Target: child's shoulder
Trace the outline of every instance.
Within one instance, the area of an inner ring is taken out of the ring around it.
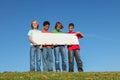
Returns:
[[[32,29],[27,32],[30,33],[41,32],[40,30],[34,30]]]
[[[51,31],[57,31],[55,29]]]
[[[75,32],[66,32],[69,34],[73,34],[77,32]]]
[[[34,32],[33,31],[33,30],[29,30],[28,33]]]
[[[54,30],[50,32],[55,33],[58,31]]]
[[[36,30],[32,29],[28,31],[31,32],[39,32],[37,31],[42,32],[40,30]]]

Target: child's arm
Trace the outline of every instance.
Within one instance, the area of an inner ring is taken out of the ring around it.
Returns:
[[[29,36],[29,41],[35,46],[39,45],[37,43],[33,41],[31,36]]]
[[[80,32],[76,32],[76,36],[79,38],[83,38],[85,36]]]

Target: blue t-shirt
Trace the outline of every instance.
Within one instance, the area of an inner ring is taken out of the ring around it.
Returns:
[[[40,30],[36,30],[32,29],[33,30],[29,30],[28,35],[29,36],[31,36],[32,38],[33,40],[32,34],[33,35],[35,33],[41,33],[41,31]],[[32,43],[29,45],[34,45]]]

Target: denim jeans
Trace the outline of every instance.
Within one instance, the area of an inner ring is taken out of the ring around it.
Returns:
[[[42,56],[43,64],[43,71],[47,72],[48,71],[53,71],[53,58],[52,49],[50,48],[43,48]]]
[[[82,62],[80,58],[80,50],[72,50],[68,52],[68,56],[69,64],[69,72],[74,72],[74,56],[75,58],[75,59],[77,63],[77,67],[79,72],[82,72],[83,70],[82,66]]]
[[[66,55],[65,46],[56,46],[55,48],[54,46],[54,50],[55,60],[55,65],[56,71],[59,70],[60,71],[61,70],[60,67],[60,54],[62,59],[61,58],[62,61],[62,70],[65,71],[66,71]]]
[[[39,46],[32,46],[30,47],[30,71],[41,71],[40,65],[41,66],[41,51]],[[35,64],[37,65],[35,66]],[[35,60],[35,59],[37,59]],[[36,61],[36,63],[35,62]],[[35,68],[36,67],[36,68]]]

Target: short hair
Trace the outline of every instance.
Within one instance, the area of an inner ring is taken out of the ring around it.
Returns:
[[[39,27],[39,23],[35,20],[34,19],[31,23],[31,27],[33,30],[33,22],[36,22],[37,24],[37,30]]]
[[[72,26],[73,26],[74,29],[74,24],[73,23],[69,23],[69,27]]]
[[[64,28],[62,24],[63,23],[57,22],[56,22],[55,26],[55,30],[57,28],[58,24],[61,24],[61,29]]]
[[[48,25],[50,25],[50,22],[48,21],[44,21],[43,24],[43,26]]]

